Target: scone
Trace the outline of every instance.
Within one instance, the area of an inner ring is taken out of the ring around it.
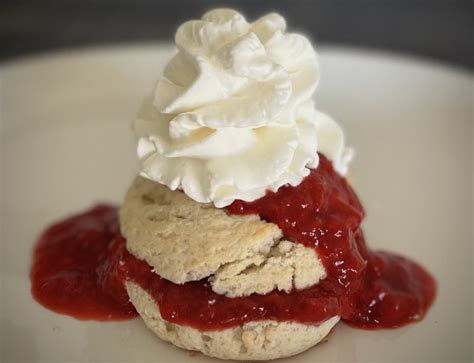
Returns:
[[[197,329],[168,322],[161,317],[160,309],[150,295],[138,285],[132,282],[127,282],[126,287],[131,301],[148,327],[160,338],[186,350],[199,351],[209,356],[222,359],[245,360],[268,360],[291,356],[302,352],[319,343],[339,320],[337,316],[330,319],[319,325],[311,325],[292,322],[280,322],[268,320],[257,321],[246,323],[242,326],[213,331],[201,331]]]
[[[254,293],[265,294],[275,289],[290,292],[292,288],[303,289],[318,283],[320,279],[326,277],[326,272],[314,249],[284,239],[283,234],[277,225],[263,221],[256,215],[245,216],[229,215],[225,210],[216,208],[209,204],[196,203],[180,191],[172,191],[165,186],[153,182],[142,177],[137,177],[128,192],[120,210],[120,223],[122,233],[127,242],[127,249],[136,257],[147,262],[158,275],[177,284],[209,278],[213,291],[230,297],[247,296]]]
[[[128,192],[120,211],[120,225],[130,253],[147,262],[156,274],[177,284],[203,279],[207,279],[214,292],[232,298],[257,294],[266,294],[276,289],[290,293],[294,288],[301,289],[317,284],[326,274],[324,267],[313,249],[283,239],[281,230],[274,224],[263,221],[257,216],[234,216],[209,204],[197,203],[180,191],[172,191],[164,186],[141,177],[137,177]],[[168,322],[161,317],[159,306],[147,292],[134,282],[127,282],[127,290],[131,301],[146,323],[159,337],[185,349],[201,351],[208,355],[224,359],[243,359],[264,360],[293,355],[305,350],[321,341],[340,318],[335,316],[319,324],[306,324],[265,320],[249,322],[242,326],[220,330],[204,331]]]
[[[196,203],[184,194],[138,176],[130,189],[120,210],[120,223],[123,235],[127,242],[127,248],[133,255],[147,262],[158,275],[177,284],[207,278],[214,292],[231,297],[247,296],[253,294],[265,294],[275,289],[290,293],[293,288],[302,289],[318,283],[326,274],[324,267],[313,249],[283,239],[281,230],[274,224],[263,221],[257,216],[233,216],[209,204]],[[320,324],[315,325],[267,320],[250,322],[238,327],[211,331],[201,331],[194,328],[168,322],[161,317],[159,307],[146,291],[134,282],[127,282],[127,290],[131,301],[146,323],[159,337],[185,349],[201,351],[208,355],[225,359],[259,359],[264,360],[293,355],[305,350],[321,341],[340,318],[335,316]]]

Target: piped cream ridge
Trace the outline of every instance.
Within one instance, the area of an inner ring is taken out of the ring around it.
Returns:
[[[166,185],[172,190],[181,189],[191,198],[200,203],[212,203],[219,208],[229,205],[236,199],[251,201],[263,196],[267,190],[275,191],[284,184],[298,185],[309,173],[309,169],[318,167],[318,151],[331,158],[338,173],[345,174],[353,152],[344,146],[344,135],[337,123],[328,116],[316,110],[312,98],[319,79],[317,55],[308,39],[302,35],[286,32],[286,21],[279,14],[271,13],[250,24],[239,12],[228,9],[216,9],[205,14],[201,20],[192,20],[181,25],[174,36],[178,51],[165,68],[164,77],[159,81],[153,94],[144,104],[134,126],[138,141],[137,152],[142,164],[141,175],[154,181]]]

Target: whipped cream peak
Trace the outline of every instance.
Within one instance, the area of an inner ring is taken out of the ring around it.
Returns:
[[[135,125],[135,131],[139,139],[137,150],[142,163],[141,175],[174,189],[180,188],[191,198],[202,203],[212,202],[217,207],[223,207],[238,199],[251,201],[263,196],[267,190],[275,191],[284,184],[298,185],[309,172],[309,168],[318,167],[318,150],[330,158],[338,172],[345,173],[352,154],[344,145],[344,135],[339,126],[328,116],[316,110],[312,98],[320,77],[317,56],[309,40],[302,35],[286,32],[286,22],[279,14],[271,13],[250,24],[240,13],[230,9],[218,9],[207,12],[201,19],[186,22],[178,28],[175,37],[178,52],[169,62],[164,71],[164,78],[159,81],[153,94],[146,100]]]

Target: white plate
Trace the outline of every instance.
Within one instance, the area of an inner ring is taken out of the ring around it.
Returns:
[[[423,322],[395,330],[375,331],[356,330],[339,323],[329,342],[284,362],[333,362],[470,361],[472,357],[472,124],[472,79],[470,74],[437,65],[353,50],[322,48],[321,53],[322,84],[318,91],[317,105],[339,119],[346,129],[348,142],[357,148],[357,157],[352,167],[356,187],[369,213],[365,223],[369,245],[403,253],[417,259],[433,272],[439,282],[439,294],[433,307]],[[99,49],[49,55],[4,65],[1,70],[2,106],[2,209],[1,318],[2,362],[30,361],[53,362],[97,361],[124,362],[203,362],[212,360],[200,355],[192,356],[155,338],[138,319],[119,323],[84,322],[50,312],[34,302],[30,295],[29,270],[32,247],[36,237],[47,224],[99,201],[120,201],[136,170],[133,138],[130,125],[145,93],[149,92],[170,52],[170,46],[141,46]]]

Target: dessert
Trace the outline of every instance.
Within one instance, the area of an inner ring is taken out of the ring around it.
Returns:
[[[433,277],[418,264],[398,255],[367,249],[360,225],[364,217],[362,205],[345,178],[353,151],[345,147],[343,132],[336,122],[316,109],[312,98],[319,78],[317,56],[311,44],[304,36],[287,32],[285,20],[277,14],[269,14],[250,24],[234,10],[218,9],[206,13],[201,20],[186,22],[177,31],[175,39],[178,51],[168,64],[152,95],[146,98],[134,127],[138,140],[137,152],[141,162],[140,175],[134,180],[120,208],[102,205],[54,225],[44,232],[37,244],[31,273],[33,297],[52,310],[84,319],[107,320],[125,319],[139,315],[156,335],[182,348],[225,359],[267,360],[294,355],[319,343],[340,320],[360,328],[394,328],[422,319],[434,300],[436,287]]]

